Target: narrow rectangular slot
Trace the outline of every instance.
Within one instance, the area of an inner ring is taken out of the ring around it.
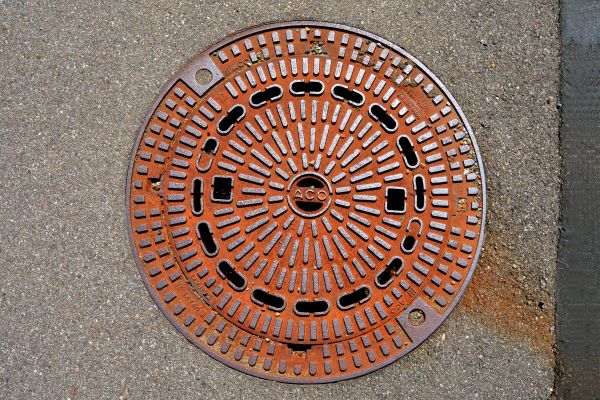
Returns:
[[[203,182],[201,178],[195,178],[192,185],[192,211],[194,215],[201,215],[203,212],[203,203],[202,199],[203,187]]]

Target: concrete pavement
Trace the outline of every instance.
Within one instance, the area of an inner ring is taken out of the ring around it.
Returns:
[[[89,2],[77,1],[0,2],[0,127],[1,133],[0,240],[0,398],[236,398],[377,399],[384,398],[447,399],[480,398],[543,399],[551,397],[554,380],[553,285],[555,269],[559,200],[558,113],[557,106],[559,71],[558,3],[554,1],[399,1],[365,2],[267,1],[209,2],[203,1]],[[475,130],[486,169],[489,191],[489,222],[483,255],[471,285],[456,311],[424,345],[392,365],[367,376],[337,384],[314,386],[283,385],[248,377],[214,361],[186,341],[154,306],[135,268],[126,233],[124,200],[125,178],[135,132],[161,85],[186,61],[212,43],[237,30],[263,22],[310,18],[344,23],[366,29],[400,44],[427,65],[453,93]]]

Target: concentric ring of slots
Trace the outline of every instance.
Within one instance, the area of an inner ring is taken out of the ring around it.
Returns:
[[[463,113],[441,83],[421,64],[402,49],[374,35],[341,25],[312,22],[264,25],[229,38],[193,59],[168,82],[140,130],[128,179],[128,201],[131,238],[140,272],[150,293],[165,315],[191,342],[216,359],[249,374],[279,381],[303,383],[338,381],[363,374],[391,363],[417,346],[434,331],[454,307],[470,279],[481,248],[485,215],[485,186],[481,162],[474,138]]]

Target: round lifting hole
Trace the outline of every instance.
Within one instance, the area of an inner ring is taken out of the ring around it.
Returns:
[[[424,324],[426,318],[424,313],[423,311],[419,309],[415,309],[408,314],[408,319],[409,323],[413,326],[420,326]]]
[[[411,235],[406,235],[401,244],[401,248],[404,253],[408,254],[412,253],[415,249],[417,241],[415,237]]]
[[[203,148],[204,152],[208,154],[212,154],[212,155],[216,154],[217,146],[218,148],[218,143],[216,139],[212,138],[208,138],[205,142]]]
[[[203,68],[201,68],[196,72],[195,77],[197,83],[201,85],[205,85],[211,82],[213,77],[212,73],[207,69]]]

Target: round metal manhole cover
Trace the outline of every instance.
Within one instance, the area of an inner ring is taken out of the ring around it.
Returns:
[[[279,381],[308,383],[337,381],[361,375],[391,363],[423,342],[451,312],[470,279],[481,248],[485,215],[485,186],[481,161],[471,129],[454,99],[432,73],[404,50],[377,36],[347,26],[316,22],[292,22],[261,26],[228,38],[192,60],[166,84],[140,130],[129,172],[128,197],[130,232],[139,270],[148,289],[160,309],[185,337],[212,357],[249,374]]]

